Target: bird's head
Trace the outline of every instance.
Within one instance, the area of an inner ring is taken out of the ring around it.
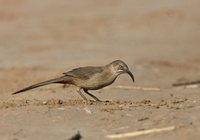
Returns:
[[[132,73],[130,71],[128,67],[123,61],[119,60],[116,60],[112,62],[108,65],[117,76],[124,73],[130,74],[129,75],[133,81],[134,83],[134,77]]]

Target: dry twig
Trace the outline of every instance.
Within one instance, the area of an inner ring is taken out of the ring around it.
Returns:
[[[163,132],[167,131],[171,131],[175,129],[175,128],[174,126],[170,126],[168,127],[160,128],[145,130],[132,132],[120,134],[107,135],[106,137],[112,139],[120,138],[135,137],[137,136],[150,134]]]
[[[133,86],[135,87],[131,86],[122,86],[118,85],[120,86],[113,86],[108,88],[120,89],[133,90],[138,90],[151,91],[160,91],[161,89],[160,88],[152,87],[142,87],[136,86],[138,87]]]
[[[171,85],[173,86],[184,86],[195,85],[200,84],[200,80],[198,80],[196,81],[185,82],[175,83]]]

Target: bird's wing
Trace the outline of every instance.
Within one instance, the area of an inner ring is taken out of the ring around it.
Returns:
[[[81,68],[77,68],[72,70],[68,72],[62,73],[67,76],[71,76],[77,78],[84,79],[88,79],[94,75],[98,73],[100,73],[104,70],[103,69],[102,67],[79,67]]]

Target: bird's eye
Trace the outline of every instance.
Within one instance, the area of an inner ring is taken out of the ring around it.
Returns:
[[[124,70],[123,66],[119,65],[118,70]]]

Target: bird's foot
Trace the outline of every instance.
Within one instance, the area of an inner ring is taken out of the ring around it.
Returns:
[[[96,102],[105,102],[97,98],[95,101]]]
[[[105,101],[97,100],[84,100],[84,103],[87,105],[97,105],[95,104],[103,103]]]

